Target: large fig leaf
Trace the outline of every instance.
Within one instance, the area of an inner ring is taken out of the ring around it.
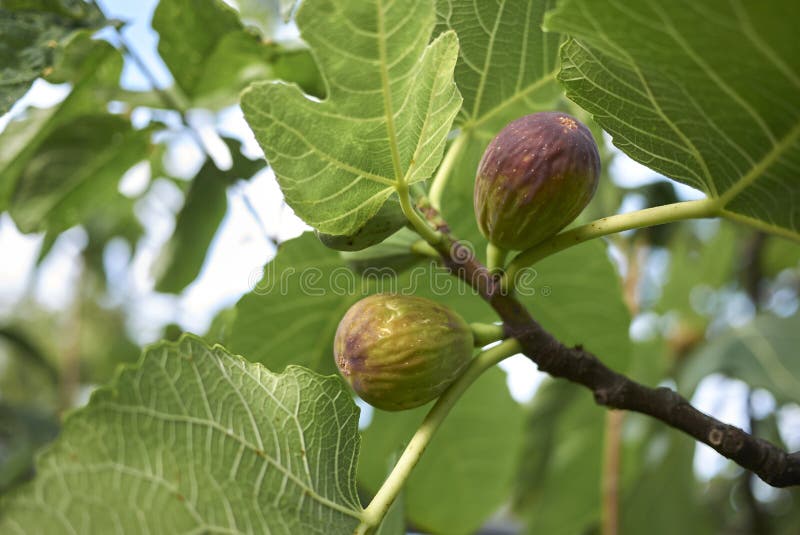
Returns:
[[[0,533],[283,533],[351,533],[360,522],[361,508],[355,488],[355,467],[359,449],[358,410],[340,382],[294,366],[279,375],[232,355],[219,346],[212,348],[188,335],[176,343],[157,345],[146,351],[139,365],[122,371],[111,386],[96,391],[88,405],[67,417],[60,439],[39,458],[36,479],[1,502]]]
[[[619,0],[609,3],[590,0],[566,0],[546,17],[545,27],[573,36],[562,48],[560,78],[570,98],[593,114],[598,123],[613,136],[615,144],[632,158],[669,177],[696,188],[716,200],[721,215],[800,240],[800,182],[797,177],[800,160],[800,57],[797,53],[796,20],[800,19],[800,5],[796,2],[691,1]]]
[[[478,129],[499,118],[504,124],[512,119],[533,112],[546,100],[550,100],[557,90],[555,79],[558,68],[557,56],[560,37],[553,33],[542,33],[540,25],[545,12],[555,4],[555,0],[538,0],[483,2],[467,0],[438,0],[436,9],[439,28],[456,30],[460,43],[460,51],[454,77],[464,100],[458,122],[467,130]]]
[[[437,167],[452,122],[462,102],[452,77],[458,51],[456,36],[449,31],[427,45],[435,23],[433,5],[421,0],[411,2],[319,0],[304,1],[297,12],[297,24],[304,39],[309,43],[328,87],[326,100],[319,102],[307,98],[297,87],[279,83],[257,83],[242,95],[242,109],[277,176],[288,203],[303,220],[323,232],[336,235],[351,234],[373,216],[400,183],[412,184],[427,179]]]

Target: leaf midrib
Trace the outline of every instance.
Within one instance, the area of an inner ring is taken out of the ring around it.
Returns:
[[[376,1],[377,13],[377,20],[378,28],[376,38],[378,42],[379,61],[386,126],[390,147],[396,184],[401,184],[404,179],[404,177],[401,167],[399,150],[393,113],[391,89],[389,83],[388,62],[387,58],[385,22],[384,17],[383,0]]]

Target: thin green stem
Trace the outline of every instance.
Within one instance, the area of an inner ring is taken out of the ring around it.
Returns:
[[[428,196],[431,204],[437,211],[441,211],[441,202],[446,184],[454,166],[468,140],[468,135],[462,131],[451,144],[438,170],[431,183]]]
[[[470,385],[485,371],[506,358],[518,353],[521,349],[520,343],[515,339],[509,339],[496,346],[480,353],[470,364],[461,376],[444,392],[431,409],[403,452],[394,468],[362,514],[362,522],[356,530],[356,534],[366,535],[374,532],[380,524],[392,503],[400,492],[404,484],[434,435],[455,403]]]
[[[720,205],[716,199],[704,199],[670,204],[603,218],[558,234],[522,252],[511,261],[502,280],[503,289],[511,290],[518,274],[521,270],[555,253],[586,241],[622,231],[668,223],[686,219],[716,217],[720,212]]]
[[[482,347],[492,343],[496,342],[505,338],[505,330],[502,324],[470,323],[470,327],[473,333],[474,343],[475,347]]]
[[[413,253],[423,256],[427,256],[436,259],[441,259],[440,254],[426,241],[421,239],[411,244],[410,248]]]
[[[432,245],[438,244],[442,238],[441,233],[433,229],[428,223],[417,211],[412,204],[409,193],[409,185],[402,181],[395,184],[403,213],[404,213],[416,232],[426,241]]]
[[[499,247],[490,242],[487,245],[487,267],[491,273],[501,273],[505,267],[506,259],[508,252],[508,250]]]

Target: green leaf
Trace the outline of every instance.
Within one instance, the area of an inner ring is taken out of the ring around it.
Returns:
[[[522,442],[523,410],[509,395],[503,372],[495,368],[487,372],[464,394],[435,436],[405,485],[406,513],[411,522],[429,532],[454,534],[473,533],[507,500],[516,469]],[[397,450],[408,442],[430,406],[410,411],[391,413],[376,410],[370,425],[363,433],[362,452],[359,463],[359,481],[372,492],[376,491],[385,476],[387,462]]]
[[[304,39],[309,43],[326,81],[328,98],[322,103],[307,99],[297,87],[279,83],[255,83],[242,96],[242,109],[277,176],[288,203],[302,219],[319,230],[334,235],[350,235],[376,213],[399,184],[411,184],[427,179],[438,165],[450,126],[462,102],[452,78],[458,46],[455,34],[446,33],[427,46],[434,24],[433,6],[421,0],[397,4],[378,0],[346,3],[339,0],[309,0],[302,3],[297,15],[297,24]]]
[[[207,160],[194,179],[188,191],[184,205],[177,217],[175,229],[171,238],[165,245],[156,267],[156,292],[179,293],[199,275],[211,243],[227,211],[227,187],[238,179],[249,178],[263,167],[263,160],[251,160],[240,153],[240,144],[228,140],[229,149],[234,160],[233,167],[227,171],[219,170],[211,160]]]
[[[362,514],[355,487],[355,465],[359,447],[357,432],[358,410],[337,379],[323,377],[295,366],[278,375],[230,354],[219,346],[212,348],[188,335],[175,344],[160,344],[146,351],[138,367],[124,369],[110,386],[96,391],[88,405],[67,417],[59,440],[38,459],[36,479],[2,502],[0,533],[60,532],[85,533],[130,532],[169,532],[352,533]]]
[[[11,200],[9,212],[22,232],[34,232],[47,229],[63,230],[80,223],[95,210],[102,209],[105,202],[119,195],[117,188],[119,179],[128,168],[147,157],[150,133],[146,130],[133,130],[129,122],[121,117],[108,114],[82,116],[59,126],[43,139],[41,145],[22,170]]]
[[[273,47],[261,39],[257,33],[245,30],[235,10],[220,0],[197,3],[190,0],[161,0],[153,16],[153,27],[160,35],[158,49],[183,94],[196,106],[221,107],[235,102],[238,92],[252,81],[269,77],[271,73],[269,63]]]
[[[299,364],[323,373],[334,373],[336,369],[333,357],[332,343],[334,333],[342,316],[358,298],[351,284],[355,279],[351,271],[344,267],[337,252],[323,246],[312,233],[306,233],[298,238],[282,243],[275,258],[265,266],[262,278],[256,284],[254,290],[239,300],[226,343],[231,350],[248,356],[253,361],[262,362],[272,369],[279,370],[289,364]]]
[[[55,1],[49,2],[26,0],[1,0],[0,5],[0,115],[6,113],[17,99],[25,93],[36,78],[47,75],[52,70],[55,56],[55,50],[61,41],[76,30],[85,27],[98,27],[102,20],[98,11],[93,5],[82,2]]]
[[[789,402],[800,403],[800,359],[796,358],[796,349],[800,343],[800,315],[796,315],[786,318],[763,315],[744,326],[730,330],[714,339],[700,349],[682,371],[679,384],[684,392],[691,393],[705,376],[717,372],[743,381],[753,388],[764,388],[773,393],[779,403]]]
[[[629,336],[630,314],[623,300],[620,279],[607,255],[606,247],[601,242],[586,242],[543,260],[528,272],[530,280],[517,285],[521,298],[536,319],[560,341],[568,345],[581,345],[598,356],[604,364],[619,372],[625,372],[629,367],[632,348]]]
[[[335,330],[348,308],[359,299],[378,292],[409,293],[427,297],[451,307],[469,322],[489,322],[498,319],[488,305],[463,284],[441,268],[435,269],[430,265],[420,265],[400,274],[391,269],[373,271],[364,278],[347,267],[338,252],[327,248],[310,232],[281,244],[277,256],[265,267],[260,281],[254,281],[254,290],[239,301],[230,320],[216,326],[215,333],[225,332],[224,343],[233,351],[278,370],[289,364],[300,364],[322,373],[336,372],[332,349]]]
[[[83,114],[93,115],[98,113],[98,107],[106,105],[107,96],[117,88],[123,62],[120,53],[106,42],[93,40],[89,31],[82,31],[73,35],[65,45],[63,53],[59,57],[52,79],[73,81],[73,89],[64,101],[55,107],[43,110],[34,108],[28,110],[26,119],[11,122],[0,136],[0,210],[5,210],[20,176],[45,139],[57,128]]]
[[[789,242],[785,239],[770,237],[766,242],[760,260],[760,268],[765,276],[772,277],[776,276],[782,271],[786,269],[800,269],[800,247],[797,243]]]
[[[14,406],[2,401],[0,405],[0,494],[4,493],[15,486],[33,475],[33,461],[34,453],[42,446],[55,439],[59,429],[57,421],[51,416],[30,407]]]
[[[497,121],[503,125],[512,119],[533,112],[544,102],[552,100],[557,92],[555,80],[558,64],[558,49],[561,38],[557,35],[543,33],[540,28],[544,13],[555,4],[555,0],[535,0],[488,2],[477,2],[469,0],[437,0],[437,17],[440,29],[456,30],[461,45],[455,73],[455,80],[464,100],[458,122],[466,129],[475,130]]]
[[[723,215],[769,231],[800,239],[800,191],[796,170],[800,164],[800,107],[796,96],[800,87],[800,57],[797,53],[795,20],[800,19],[800,4],[793,2],[733,2],[718,0],[699,3],[688,0],[665,2],[626,0],[610,4],[588,0],[566,0],[546,17],[545,27],[572,35],[561,51],[562,69],[559,76],[570,98],[589,111],[614,138],[614,143],[632,158],[669,177],[696,188],[716,199]]]
[[[707,242],[700,242],[687,227],[677,233],[670,244],[670,259],[669,272],[659,300],[654,306],[654,310],[662,313],[677,312],[683,321],[703,329],[709,320],[692,307],[690,300],[694,289],[700,286],[715,290],[725,285],[733,274],[732,266],[735,265],[737,252],[736,248],[741,232],[736,226],[723,222],[713,237]]]
[[[713,513],[705,504],[704,496],[694,476],[692,466],[694,443],[690,438],[676,431],[667,431],[662,428],[661,432],[653,434],[642,453],[644,459],[633,483],[625,489],[620,505],[621,533],[646,533],[654,535],[668,535],[676,533],[718,533],[724,530],[715,520]]]
[[[590,395],[575,385],[561,381],[548,381],[541,386],[534,399],[532,408],[527,418],[522,456],[523,461],[517,472],[518,486],[516,500],[516,511],[527,520],[527,533],[556,533],[565,535],[587,533],[599,521],[600,505],[600,482],[602,466],[602,439],[604,432],[605,410],[595,405]]]

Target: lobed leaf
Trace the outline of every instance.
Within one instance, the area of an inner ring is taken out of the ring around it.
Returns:
[[[434,24],[433,6],[421,0],[411,2],[310,0],[301,4],[296,18],[302,37],[309,43],[326,83],[327,99],[319,103],[306,97],[297,87],[279,83],[257,83],[242,94],[242,109],[277,176],[287,202],[305,222],[328,234],[349,235],[370,219],[401,183],[412,184],[427,179],[438,165],[448,132],[462,100],[452,79],[458,46],[454,33],[445,33],[427,46]]]

